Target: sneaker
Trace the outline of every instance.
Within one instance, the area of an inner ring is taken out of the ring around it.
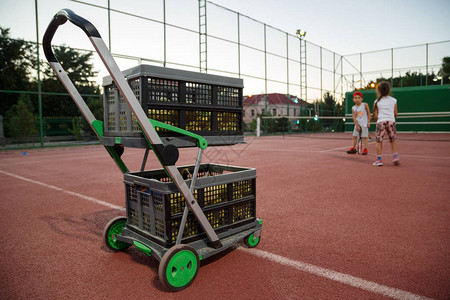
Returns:
[[[383,164],[381,160],[378,160],[374,162],[373,165],[376,166],[383,166]]]
[[[392,162],[393,162],[394,165],[399,165],[400,163],[400,161],[398,157],[397,157],[395,158],[394,158]]]
[[[372,138],[370,137],[368,137],[368,141],[371,142],[372,140]]]
[[[356,149],[352,147],[353,148],[351,148],[346,152],[349,154],[353,154],[357,153],[357,150]]]
[[[361,154],[363,155],[367,155],[368,154],[368,150],[366,149],[365,148]]]

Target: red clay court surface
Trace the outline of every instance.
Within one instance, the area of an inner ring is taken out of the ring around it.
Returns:
[[[263,218],[263,231],[260,245],[253,250],[238,246],[215,257],[201,261],[200,271],[192,286],[178,293],[171,293],[160,284],[157,273],[158,262],[133,247],[122,253],[112,253],[103,246],[101,234],[104,225],[115,216],[124,214],[124,191],[123,176],[102,146],[90,146],[6,151],[0,152],[1,229],[0,266],[1,270],[0,295],[2,299],[68,299],[82,298],[179,299],[378,299],[389,298],[406,299],[423,298],[450,299],[450,134],[399,135],[399,150],[402,163],[398,168],[390,164],[391,157],[389,143],[384,143],[384,167],[373,167],[375,143],[369,143],[369,156],[345,154],[352,137],[348,134],[247,138],[248,144],[207,149],[203,161],[257,168],[257,216]],[[131,170],[139,170],[144,150],[127,148],[123,158]],[[192,164],[196,157],[196,149],[182,149],[178,165]],[[146,169],[160,168],[153,156]]]

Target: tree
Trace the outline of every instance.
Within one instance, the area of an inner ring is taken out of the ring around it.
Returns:
[[[80,94],[100,94],[99,88],[92,79],[97,75],[93,65],[90,61],[92,57],[92,52],[83,53],[65,46],[54,47],[54,52],[59,61]],[[69,96],[66,97],[58,95],[47,95],[43,97],[43,108],[45,116],[62,117],[60,116],[69,117],[79,116],[79,110]],[[44,71],[44,77],[42,81],[42,90],[47,92],[64,93],[68,93],[54,72],[49,65],[45,64]]]
[[[0,27],[0,90],[26,91],[30,90],[30,82],[31,72],[36,63],[36,58],[35,54],[36,50],[35,45],[19,39],[12,39],[10,36],[10,29]],[[6,112],[11,106],[16,104],[19,98],[19,94],[9,93],[2,93],[2,98],[0,102],[0,115],[5,115]]]
[[[381,77],[376,79],[376,82],[372,81],[368,83],[364,89],[372,89],[376,86],[372,84],[378,82],[385,81],[392,82],[393,87],[399,87],[422,86],[429,85],[450,84],[450,57],[443,57],[441,68],[436,75],[433,70],[430,74],[425,74],[416,71],[412,72],[411,71],[407,71],[404,76],[400,76],[392,78],[387,78]]]
[[[330,93],[330,92],[326,92],[323,96],[322,109],[322,115],[325,116],[332,116],[335,114],[336,106],[335,108],[336,104],[334,97]]]
[[[27,142],[29,137],[38,133],[38,117],[34,113],[34,111],[29,95],[24,94],[20,94],[19,98],[18,103],[13,105],[6,113],[5,123],[6,135],[13,137],[19,137],[26,138]]]
[[[442,60],[442,65],[438,73],[439,76],[442,77],[443,83],[446,84],[450,83],[450,56],[446,57],[445,56]]]

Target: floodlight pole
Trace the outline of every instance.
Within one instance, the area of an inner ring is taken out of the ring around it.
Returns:
[[[307,100],[307,80],[306,71],[307,73],[306,66],[306,42],[304,39],[306,32],[300,29],[296,31],[296,34],[299,39],[299,56],[300,77],[300,98],[305,100],[306,102]],[[305,90],[304,96],[303,93],[303,87]],[[302,50],[303,45],[304,46],[304,50],[302,52]]]

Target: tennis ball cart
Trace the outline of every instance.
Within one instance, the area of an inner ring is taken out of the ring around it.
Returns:
[[[103,231],[103,241],[112,252],[123,251],[132,246],[153,257],[159,261],[158,274],[160,280],[170,291],[178,291],[189,287],[196,277],[200,266],[200,261],[219,253],[242,241],[249,247],[255,247],[259,244],[263,221],[256,217],[256,169],[201,162],[203,153],[208,146],[221,145],[231,145],[243,142],[242,123],[242,79],[143,65],[121,72],[96,28],[88,21],[68,9],[62,9],[53,17],[43,37],[44,53],[50,65],[100,140],[108,153],[124,175],[126,206],[126,216],[114,218],[107,223]],[[51,42],[59,26],[68,21],[82,29],[86,34],[109,72],[110,76],[104,78],[104,122],[97,120],[53,53]],[[121,158],[126,147],[143,148],[145,152],[140,170],[132,173]],[[176,166],[181,148],[198,147],[198,154],[194,165]],[[150,149],[155,155],[163,169],[144,170]]]

